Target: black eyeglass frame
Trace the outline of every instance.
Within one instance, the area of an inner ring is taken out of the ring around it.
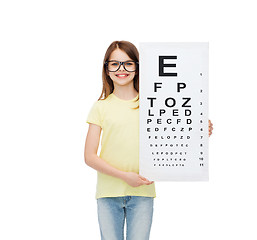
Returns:
[[[122,64],[124,68],[124,69],[129,72],[135,72],[137,69],[138,64],[139,66],[139,62],[132,60],[124,61],[124,62],[113,60],[109,60],[111,61],[106,61],[105,64],[106,67],[109,72],[117,72],[120,68]],[[136,64],[136,69],[133,71],[128,71],[125,66],[125,62],[126,63],[129,62],[135,62]],[[108,63],[110,62],[115,62],[119,63],[119,65],[116,71],[110,71],[108,68]]]

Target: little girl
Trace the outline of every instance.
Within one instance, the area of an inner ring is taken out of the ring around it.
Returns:
[[[103,79],[103,87],[101,95],[98,100],[93,105],[88,115],[87,122],[89,125],[85,146],[85,163],[97,171],[97,183],[96,194],[99,226],[102,240],[124,240],[124,223],[126,218],[126,225],[127,229],[126,236],[126,240],[147,240],[149,239],[153,213],[153,200],[156,196],[155,188],[155,184],[139,174],[139,68],[138,64],[139,58],[139,54],[137,49],[132,43],[125,41],[114,41],[108,48],[104,57],[102,77]],[[101,152],[98,158],[97,154],[101,132],[103,130],[101,145]],[[209,120],[209,136],[213,128],[211,122]]]

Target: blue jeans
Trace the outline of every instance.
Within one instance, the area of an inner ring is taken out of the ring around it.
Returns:
[[[127,230],[126,235],[126,240],[149,240],[151,226],[152,222],[153,210],[153,197],[133,196],[126,196],[122,197],[112,197],[98,198],[97,201],[98,218],[101,235],[101,240],[124,240],[124,223],[126,217],[126,226]]]

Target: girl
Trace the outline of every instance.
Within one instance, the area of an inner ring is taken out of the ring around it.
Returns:
[[[155,188],[155,184],[139,174],[139,70],[138,66],[139,54],[136,48],[132,43],[125,41],[114,41],[107,50],[104,59],[102,76],[103,80],[103,87],[101,95],[98,100],[93,105],[88,115],[87,121],[89,125],[85,146],[85,150],[84,155],[86,164],[97,170],[97,182],[96,195],[99,226],[102,240],[124,240],[124,223],[126,218],[126,225],[127,229],[126,236],[126,240],[145,240],[149,239],[153,213],[153,200],[156,196]],[[101,152],[98,158],[97,152],[102,128],[103,129]],[[209,120],[209,137],[212,130],[212,125]]]

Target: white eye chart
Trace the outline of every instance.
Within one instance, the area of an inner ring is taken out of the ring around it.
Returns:
[[[139,122],[140,126],[139,153],[139,174],[153,181],[208,181],[208,59],[209,45],[207,42],[179,43],[160,43],[146,42],[139,45],[140,62],[139,65],[139,85],[140,95]]]

